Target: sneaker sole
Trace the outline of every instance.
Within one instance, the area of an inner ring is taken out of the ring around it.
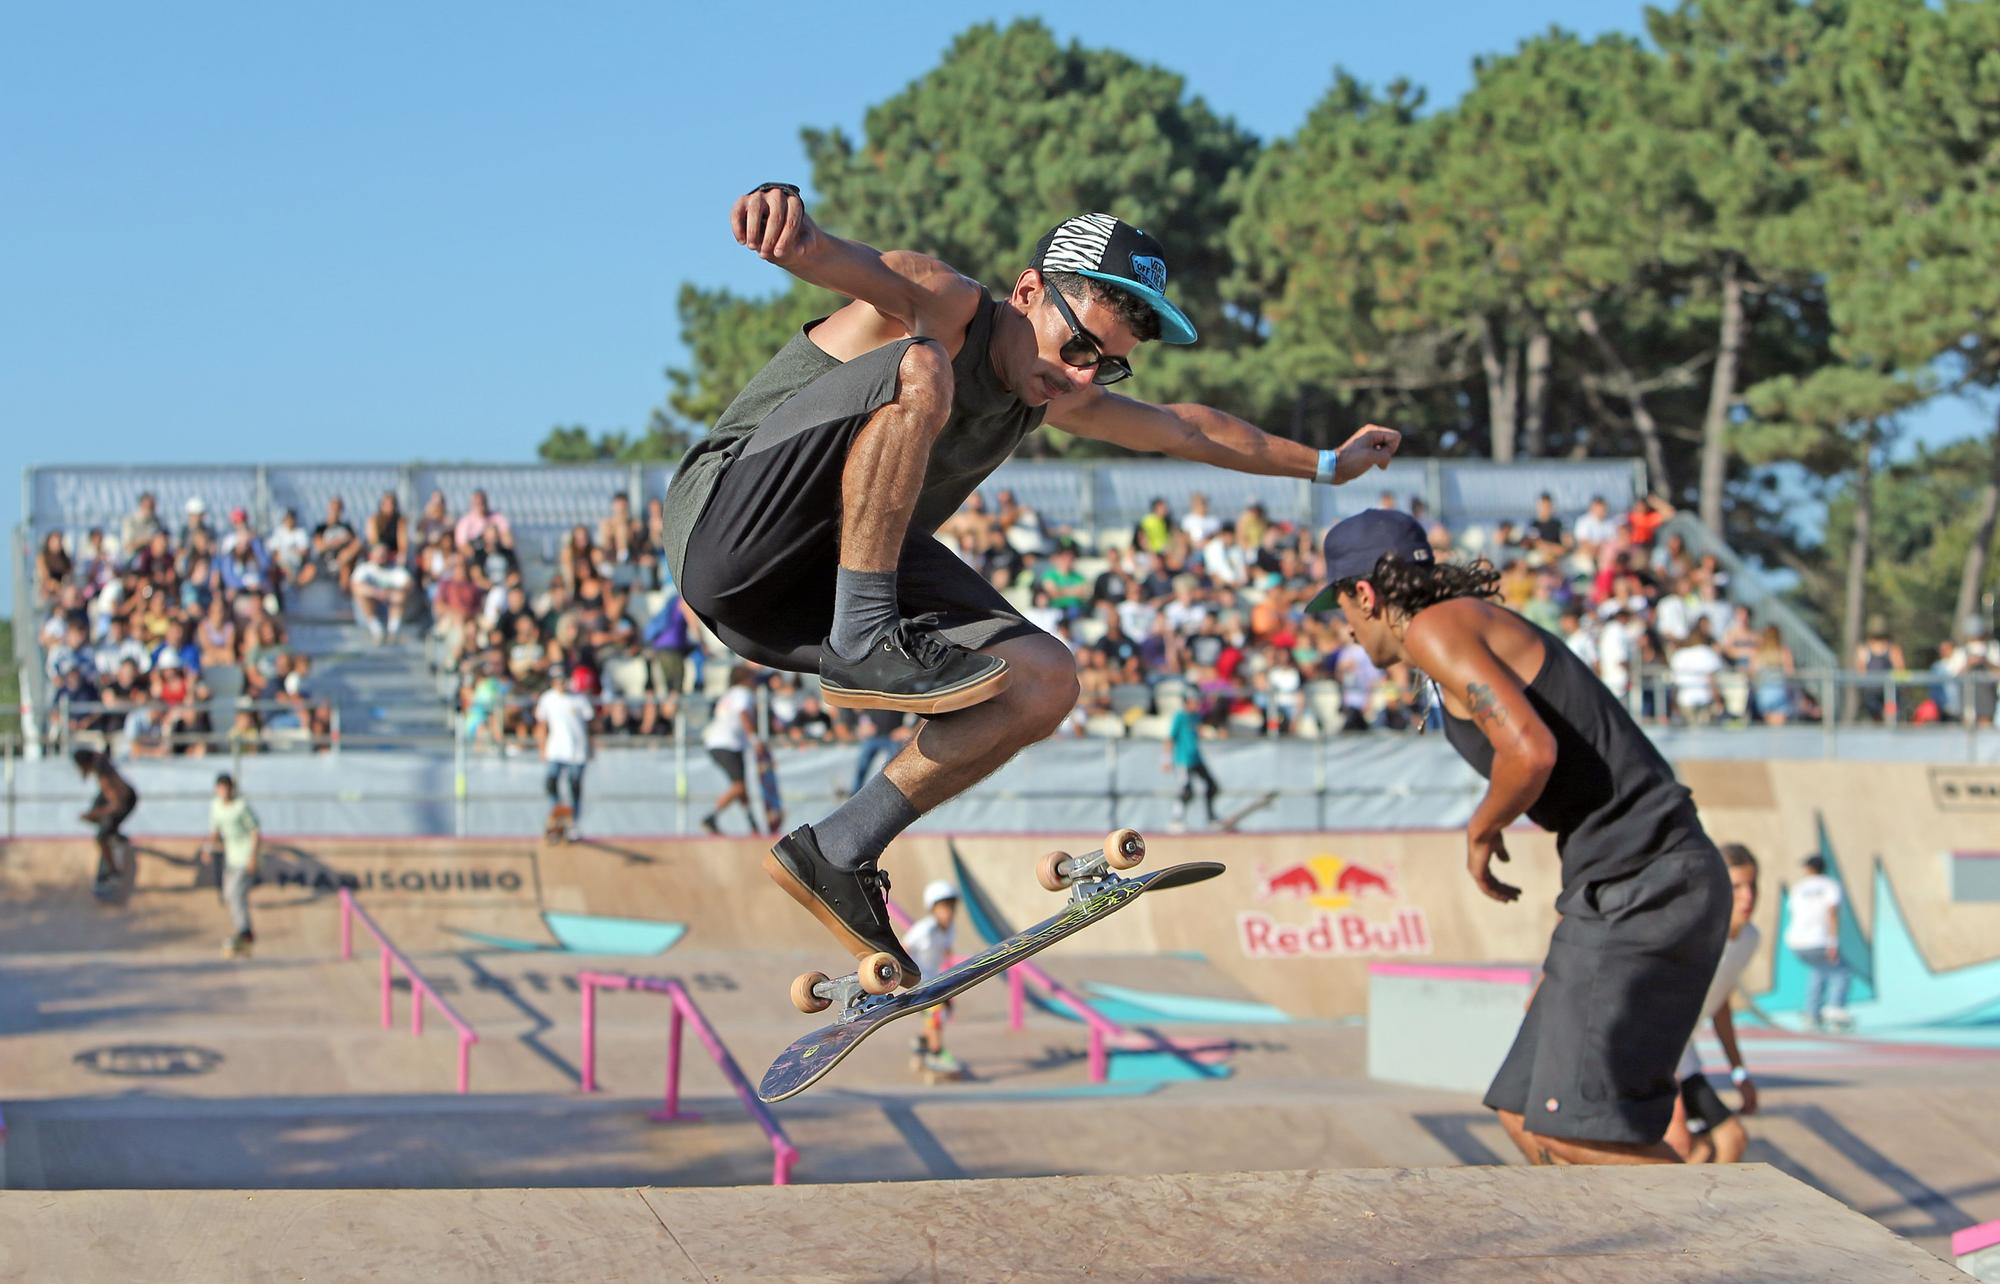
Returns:
[[[767,853],[763,859],[763,866],[768,876],[799,904],[814,916],[858,961],[880,951],[878,947],[865,942],[835,914],[773,854]],[[916,986],[920,978],[914,975],[905,978],[904,987]]]
[[[902,712],[930,716],[956,711],[982,703],[1005,691],[1011,682],[1011,670],[1004,666],[986,676],[949,689],[912,696],[842,687],[822,679],[821,694],[824,704],[833,707]]]

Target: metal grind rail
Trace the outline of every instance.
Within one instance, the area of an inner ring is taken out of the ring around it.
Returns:
[[[353,957],[353,923],[357,918],[379,945],[380,983],[380,1019],[383,1029],[391,1028],[394,1022],[393,1003],[393,965],[400,967],[409,980],[411,991],[410,1033],[418,1038],[422,1036],[424,1007],[427,999],[453,1025],[457,1033],[457,1055],[456,1078],[458,1094],[469,1093],[470,1050],[478,1040],[477,1032],[435,989],[409,959],[388,938],[381,928],[356,901],[350,889],[339,890],[341,958],[347,960]]]
[[[709,1055],[770,1142],[774,1156],[772,1185],[788,1185],[799,1153],[777,1121],[760,1100],[732,1056],[689,993],[678,980],[584,971],[575,974],[581,995],[581,1090],[596,1092],[596,993],[598,989],[646,991],[665,995],[671,1001],[664,1102],[647,1116],[658,1123],[698,1120],[699,1114],[680,1109],[681,1058],[684,1025],[691,1023]]]
[[[1031,983],[1043,990],[1051,1000],[1069,1008],[1088,1027],[1088,1078],[1093,1085],[1108,1082],[1109,1056],[1113,1043],[1130,1050],[1155,1050],[1173,1054],[1200,1070],[1202,1063],[1195,1054],[1215,1050],[1215,1042],[1174,1040],[1150,1030],[1130,1030],[1099,1012],[1089,1001],[1069,989],[1031,960],[1024,960],[1007,968],[1009,1030],[1018,1032],[1024,1028],[1025,986]],[[914,920],[891,898],[886,904],[899,929],[906,931]],[[946,966],[954,966],[968,956],[953,954]]]

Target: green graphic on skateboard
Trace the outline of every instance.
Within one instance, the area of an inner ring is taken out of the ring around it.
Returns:
[[[1144,842],[1136,832],[1125,828],[1108,835],[1104,849],[1078,857],[1051,851],[1038,865],[1037,878],[1048,891],[1069,891],[1069,903],[1057,914],[902,992],[889,993],[901,976],[892,958],[881,953],[862,960],[856,974],[838,978],[810,972],[796,979],[791,991],[794,1005],[809,1013],[836,1008],[835,1022],[798,1038],[777,1057],[761,1080],[758,1096],[769,1103],[795,1096],[821,1079],[871,1034],[900,1018],[932,1008],[1123,908],[1144,893],[1202,882],[1223,873],[1225,866],[1217,862],[1192,862],[1127,878],[1112,871],[1136,867],[1144,857]]]

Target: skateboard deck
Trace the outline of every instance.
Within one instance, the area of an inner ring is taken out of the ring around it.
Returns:
[[[1126,877],[1113,875],[1086,899],[1066,904],[1061,911],[1023,932],[996,943],[955,966],[904,991],[864,998],[856,1009],[831,1024],[800,1037],[780,1054],[761,1079],[758,1096],[765,1102],[776,1102],[800,1093],[823,1077],[870,1035],[898,1019],[933,1007],[1119,910],[1149,890],[1162,890],[1201,882],[1223,873],[1225,865],[1202,860]]]
[[[572,808],[566,804],[556,804],[550,811],[545,822],[544,832],[546,840],[550,842],[565,842],[574,817]]]
[[[1234,833],[1245,819],[1276,802],[1280,795],[1277,791],[1269,791],[1242,805],[1219,820],[1216,825],[1218,832]]]
[[[764,810],[766,830],[773,835],[784,832],[784,805],[779,781],[772,756],[768,748],[760,743],[755,750],[755,755],[761,800]]]

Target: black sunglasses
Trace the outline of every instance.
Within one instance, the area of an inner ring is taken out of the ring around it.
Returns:
[[[1058,350],[1062,360],[1073,368],[1094,370],[1093,383],[1101,386],[1115,383],[1131,377],[1134,372],[1127,359],[1103,353],[1101,342],[1082,326],[1058,289],[1049,286],[1047,294],[1072,332],[1072,338]]]

